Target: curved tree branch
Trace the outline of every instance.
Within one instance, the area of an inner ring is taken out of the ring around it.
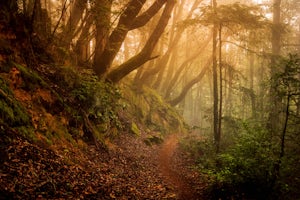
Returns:
[[[141,52],[124,63],[120,65],[120,66],[113,70],[107,75],[107,79],[115,83],[117,83],[118,82],[128,74],[142,65],[151,59],[151,55],[158,41],[165,29],[171,16],[172,11],[176,2],[176,0],[168,0],[168,1],[164,10],[156,27],[145,45]]]
[[[181,92],[177,97],[172,100],[169,101],[170,105],[175,106],[183,100],[190,88],[194,85],[200,81],[201,81],[212,62],[212,56],[207,62],[198,75],[185,85]]]
[[[145,25],[160,9],[167,1],[168,0],[156,0],[152,5],[152,6],[148,8],[145,12],[138,16],[134,19],[132,24],[130,28],[130,30],[136,29],[141,27]]]
[[[93,67],[95,72],[98,76],[102,76],[107,72],[111,65],[115,57],[119,51],[124,40],[126,36],[129,31],[133,21],[132,19],[135,19],[138,14],[146,1],[147,0],[131,0],[124,11],[121,15],[117,26],[113,31],[109,37],[108,41],[106,44],[102,54],[98,56],[95,56],[94,65]]]

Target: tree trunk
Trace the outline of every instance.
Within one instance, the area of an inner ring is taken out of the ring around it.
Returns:
[[[160,89],[161,94],[164,94],[166,91],[166,87],[171,79],[172,76],[173,78],[174,73],[174,69],[176,65],[178,58],[178,47],[176,46],[175,45],[173,53],[171,54],[170,59],[168,66],[169,67],[165,70],[166,72],[166,76],[164,77],[160,77],[159,75],[156,81],[160,83],[158,84],[161,85],[161,91]]]
[[[219,27],[219,86],[220,84],[219,89],[219,113],[218,120],[219,118],[218,129],[218,141],[220,147],[221,134],[222,128],[221,130],[222,124],[222,115],[223,109],[222,111],[223,95],[223,85],[222,68],[222,24],[220,24]],[[219,147],[217,147],[217,152],[219,151]]]
[[[232,105],[233,83],[233,79],[234,75],[232,67],[229,65],[227,65],[226,70],[226,76],[224,77],[227,77],[228,81],[227,80],[228,84],[224,87],[226,91],[226,87],[227,88],[225,104],[225,115],[229,116],[229,118],[232,114]],[[225,83],[226,85],[226,82]]]
[[[249,56],[250,78],[250,89],[252,93],[251,96],[251,102],[252,118],[255,119],[256,117],[256,101],[254,89],[254,55],[251,51]]]
[[[65,47],[69,47],[70,44],[74,36],[75,31],[86,7],[87,5],[87,0],[75,0],[75,1],[72,6],[70,11],[70,15],[64,30],[62,34],[62,42],[63,42]]]
[[[213,105],[213,117],[214,137],[214,141],[217,153],[219,152],[220,138],[218,127],[219,122],[218,107],[219,98],[218,95],[218,86],[217,67],[217,39],[218,29],[218,25],[215,23],[213,27],[213,45],[212,58],[213,66],[212,64],[213,80],[213,100],[214,98]],[[216,0],[213,0],[213,7],[215,15],[216,15],[216,9],[217,5]]]
[[[271,94],[270,100],[271,104],[270,113],[269,119],[270,117],[269,126],[271,133],[275,133],[279,131],[280,124],[279,121],[280,110],[281,104],[280,105],[281,100],[276,93],[276,75],[278,72],[277,68],[278,63],[278,59],[280,55],[281,45],[281,24],[280,26],[281,18],[281,10],[280,12],[281,4],[281,0],[274,0],[273,3],[273,16],[272,37],[272,47],[271,68],[271,81],[270,96]]]
[[[122,44],[133,23],[133,18],[134,20],[140,11],[146,0],[131,0],[124,11],[121,15],[117,26],[110,35],[108,40],[103,51],[104,52],[99,55],[95,56],[93,67],[93,68],[95,72],[98,76],[103,76],[107,72],[111,65],[115,57],[119,51]],[[97,50],[100,47],[96,47]],[[101,43],[97,44],[100,45]]]
[[[95,14],[96,33],[95,38],[96,42],[95,49],[94,61],[94,65],[100,65],[102,57],[101,56],[103,53],[108,40],[110,27],[112,0],[99,0],[95,2],[95,11],[94,16]]]
[[[86,62],[88,58],[86,53],[86,49],[90,40],[89,36],[90,30],[91,25],[92,27],[93,20],[93,16],[91,15],[89,15],[86,20],[85,24],[82,29],[81,33],[75,47],[75,51],[77,60],[77,64],[80,65],[84,65]]]
[[[285,111],[285,121],[284,119],[283,129],[280,138],[280,151],[278,159],[279,160],[275,163],[274,168],[274,180],[273,182],[275,183],[277,179],[278,179],[280,175],[280,171],[283,158],[285,154],[285,143],[287,131],[288,122],[289,120],[290,110],[290,101],[292,96],[289,91],[287,95],[287,99]]]
[[[130,28],[130,30],[136,29],[145,25],[160,9],[167,1],[168,0],[156,0],[152,5],[151,7],[150,7],[143,13],[134,19],[134,20]]]
[[[145,45],[141,52],[124,63],[122,64],[114,70],[110,72],[107,76],[107,79],[115,83],[119,82],[120,80],[134,70],[138,68],[145,63],[154,58],[151,58],[152,51],[153,51],[157,43],[165,29],[171,16],[172,11],[174,6],[176,2],[175,0],[169,0],[166,5],[164,10],[156,27]]]
[[[15,26],[17,19],[16,19],[18,11],[18,7],[17,0],[9,0],[11,1],[5,0],[0,0],[0,10],[1,18],[0,20],[8,24],[7,25],[9,25],[9,24]],[[15,28],[17,27],[12,27]]]
[[[140,11],[147,0],[131,0],[124,11],[121,15],[117,27],[113,31],[106,42],[101,42],[101,38],[103,38],[103,31],[101,31],[101,25],[100,23],[97,29],[98,34],[98,40],[96,44],[96,50],[94,59],[93,68],[95,72],[98,76],[105,76],[111,66],[114,59],[120,49],[122,44],[126,37],[127,33],[131,30],[138,28],[145,25],[159,10],[165,4],[166,0],[158,0],[153,3],[152,6],[143,13],[141,15],[137,16]],[[106,27],[103,28],[106,29]]]

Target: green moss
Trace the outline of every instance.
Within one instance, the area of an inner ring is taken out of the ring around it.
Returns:
[[[23,83],[22,87],[25,89],[29,90],[33,90],[37,88],[38,87],[43,86],[47,86],[47,85],[43,79],[39,76],[39,74],[29,68],[22,66],[21,64],[13,63],[15,67],[19,69],[21,73],[21,75],[23,79]]]
[[[57,101],[56,104],[56,106],[67,107],[67,106],[64,102],[63,98],[45,82],[43,78],[36,72],[31,69],[20,64],[18,64],[13,62],[13,66],[14,66],[19,70],[20,70],[23,81],[21,87],[22,88],[26,90],[31,90],[31,91],[41,87],[49,89],[51,92],[55,97]],[[70,79],[71,79],[74,77],[67,74],[64,76],[67,77]],[[63,87],[66,87],[66,83],[62,84]],[[78,78],[74,78],[75,82],[77,79]],[[58,76],[60,80],[62,78]]]
[[[1,86],[0,93],[0,115],[4,123],[5,123],[12,127],[23,126],[31,125],[30,124],[30,120],[29,116],[27,112],[23,107],[14,97],[12,92],[5,81],[0,77],[0,88]]]
[[[131,130],[134,135],[139,136],[141,135],[141,133],[137,125],[133,122],[131,124]]]
[[[47,138],[45,138],[45,140],[46,144],[50,146],[53,145],[53,141]]]
[[[44,134],[48,140],[52,142],[52,143],[56,140],[60,140],[64,139],[71,143],[72,144],[76,144],[76,143],[71,133],[69,133],[68,128],[64,126],[58,121],[54,121],[51,125],[50,123],[48,128],[46,128],[46,132]]]
[[[35,141],[36,137],[34,133],[34,130],[31,123],[30,117],[28,113],[24,107],[15,99],[13,93],[6,82],[1,76],[0,79],[0,108],[1,124],[4,124],[7,128],[8,129],[12,129],[16,130],[19,134],[28,139],[31,140]]]
[[[89,140],[94,139],[97,140],[92,142],[97,142],[95,141],[99,142],[103,147],[106,147],[105,142],[105,135],[98,131],[98,129],[96,127],[92,126],[90,131],[92,131],[92,134],[91,132],[89,133],[90,135],[88,136],[93,138],[87,138]],[[92,137],[96,137],[94,138]]]
[[[28,139],[35,142],[37,141],[37,138],[34,131],[33,127],[29,126],[19,126],[21,127],[17,127],[16,130],[17,130],[19,134]]]

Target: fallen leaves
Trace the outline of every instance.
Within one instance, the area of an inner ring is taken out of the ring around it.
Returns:
[[[99,151],[95,147],[91,146],[84,150],[64,146],[51,149],[36,145],[20,138],[15,138],[9,143],[1,147],[2,154],[5,155],[1,157],[0,186],[0,197],[6,199],[119,199],[180,199],[178,188],[167,181],[165,176],[159,171],[159,146],[148,146],[144,143],[142,138],[138,138],[131,135],[126,134],[115,140],[115,144],[119,147],[108,153]],[[192,179],[198,177],[191,173]],[[178,172],[185,174],[186,172],[180,171]]]

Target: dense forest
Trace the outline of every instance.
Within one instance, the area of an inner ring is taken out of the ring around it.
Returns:
[[[0,0],[0,199],[184,199],[300,199],[300,0]]]

